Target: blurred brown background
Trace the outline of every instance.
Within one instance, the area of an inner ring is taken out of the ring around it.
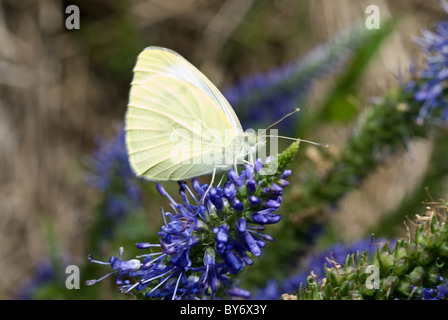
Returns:
[[[404,20],[383,48],[363,81],[363,91],[367,97],[378,95],[397,83],[396,74],[406,69],[418,48],[410,38],[445,16],[438,1],[412,0],[369,1],[351,0],[289,0],[266,1],[242,0],[213,1],[197,0],[139,0],[117,1],[96,0],[76,1],[44,0],[1,0],[0,5],[0,255],[0,299],[11,298],[21,280],[31,273],[40,257],[48,250],[41,226],[43,217],[54,220],[56,233],[63,247],[76,259],[82,259],[82,239],[91,209],[95,202],[95,192],[85,183],[84,159],[94,148],[93,137],[99,135],[112,136],[123,120],[133,65],[137,54],[148,45],[164,46],[176,50],[198,67],[221,89],[246,75],[278,66],[305,53],[314,46],[329,39],[340,30],[366,17],[365,8],[372,3],[380,6],[381,18],[400,17]],[[390,162],[360,188],[343,199],[341,214],[335,216],[334,223],[339,223],[347,239],[356,237],[377,218],[368,212],[385,212],[393,208],[421,177],[431,146],[424,141],[414,141],[412,151]],[[80,30],[66,30],[65,25],[65,8],[71,4],[79,5],[81,18]],[[348,128],[331,128],[327,137],[329,143],[340,144],[349,132]],[[312,95],[318,100],[320,90],[325,90],[325,80],[316,86]]]

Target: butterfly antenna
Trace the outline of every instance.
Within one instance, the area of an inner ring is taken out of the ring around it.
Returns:
[[[323,147],[329,147],[329,145],[325,143],[320,143],[311,141],[298,138],[286,137],[287,136],[269,135],[265,135],[265,137],[275,137],[290,140],[295,141],[299,141],[311,144],[316,146]]]
[[[285,139],[289,140],[305,142],[316,146],[323,147],[329,147],[329,145],[325,143],[319,143],[311,141],[298,138],[294,138],[282,136],[265,135],[265,137],[276,137]],[[267,130],[268,130],[282,121],[288,117],[300,111],[300,108],[295,108],[293,111],[287,114],[277,121],[270,125],[265,129],[264,128],[264,132],[262,131],[263,134],[267,132]]]
[[[216,172],[216,168],[214,168],[213,171],[211,181],[206,191],[202,197],[200,201],[200,204],[205,204],[205,200],[206,196],[212,187],[215,177]]]
[[[279,123],[288,117],[294,114],[295,113],[300,111],[300,108],[297,108],[295,109],[291,112],[284,116],[280,119],[275,122],[267,127],[268,128],[264,129],[265,132]]]
[[[297,138],[299,139],[295,139],[302,142],[304,142],[317,146],[321,147],[325,147],[325,148],[329,147],[329,145],[325,143],[319,143],[307,140],[301,139]],[[284,138],[283,136],[282,138]]]

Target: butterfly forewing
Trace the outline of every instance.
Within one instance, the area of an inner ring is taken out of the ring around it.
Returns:
[[[211,173],[216,166],[221,166],[225,163],[222,155],[227,146],[225,140],[211,141],[203,136],[211,129],[221,132],[232,130],[229,122],[225,120],[225,115],[212,99],[203,91],[180,79],[169,76],[151,76],[147,81],[132,87],[126,118],[126,143],[131,166],[137,175],[153,181],[182,180]],[[214,162],[206,161],[212,157]]]
[[[197,88],[203,91],[212,98],[224,113],[228,121],[230,122],[235,135],[242,133],[242,127],[234,111],[228,102],[222,94],[208,78],[194,66],[176,52],[166,48],[152,46],[145,49],[139,56],[134,71],[133,85],[141,83],[145,81],[149,78],[156,75],[167,75],[178,78],[191,84]]]

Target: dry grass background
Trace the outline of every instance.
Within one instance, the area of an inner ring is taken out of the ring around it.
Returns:
[[[82,238],[96,196],[85,182],[81,163],[93,148],[93,136],[98,135],[110,136],[121,122],[125,110],[128,86],[100,68],[91,51],[78,37],[75,30],[67,31],[64,27],[64,9],[69,4],[79,4],[82,16],[87,15],[96,27],[113,25],[116,15],[109,1],[99,0],[65,2],[57,0],[1,0],[0,5],[0,255],[0,299],[12,298],[19,282],[32,272],[37,262],[48,250],[41,226],[42,217],[51,218],[62,247],[76,260],[83,251]],[[198,66],[220,87],[245,74],[275,66],[328,39],[339,30],[364,17],[364,11],[368,4],[378,4],[382,17],[394,17],[404,12],[409,14],[385,46],[363,80],[363,93],[367,96],[379,95],[396,83],[395,73],[409,65],[411,57],[417,49],[410,39],[411,34],[420,34],[425,27],[445,16],[437,1],[411,0],[345,0],[329,1],[323,0],[295,1],[305,3],[310,24],[309,37],[303,47],[297,48],[288,43],[296,30],[281,30],[294,15],[291,11],[293,1],[281,0],[273,1],[271,14],[264,31],[273,33],[278,28],[285,36],[279,40],[281,48],[271,60],[253,56],[254,48],[248,48],[251,55],[242,53],[241,58],[232,60],[233,67],[229,70],[218,58],[218,54],[229,40],[240,41],[235,33],[240,23],[252,23],[246,19],[247,15],[258,3],[253,0],[206,1],[202,0],[129,0],[124,8],[135,22],[138,32],[148,35],[159,44],[179,50]],[[340,214],[335,215],[333,223],[339,224],[346,240],[355,238],[378,219],[378,214],[393,209],[421,178],[426,166],[431,147],[426,141],[415,141],[409,153],[390,161],[356,191],[350,194],[342,201]],[[350,131],[346,128],[331,127],[321,133],[331,143],[339,145]],[[98,34],[96,41],[106,47],[114,38],[105,27],[104,34]],[[325,85],[318,86],[314,94],[317,100]]]

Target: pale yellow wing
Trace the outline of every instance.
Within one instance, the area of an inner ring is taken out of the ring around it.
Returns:
[[[140,85],[152,77],[160,75],[168,75],[182,80],[201,90],[214,100],[217,105],[222,111],[234,131],[234,135],[242,134],[242,126],[234,111],[228,102],[222,94],[210,80],[206,76],[179,54],[172,50],[166,48],[154,46],[150,46],[140,53],[134,71],[134,78],[131,85]]]
[[[125,124],[127,149],[131,166],[137,175],[153,181],[183,180],[210,173],[216,168],[230,167],[224,158],[224,153],[232,144],[231,140],[225,138],[225,134],[230,132],[230,138],[233,138],[233,129],[226,115],[213,99],[205,92],[180,78],[165,74],[149,76],[146,80],[133,85],[131,89]],[[208,139],[210,130],[222,135],[221,139]]]

